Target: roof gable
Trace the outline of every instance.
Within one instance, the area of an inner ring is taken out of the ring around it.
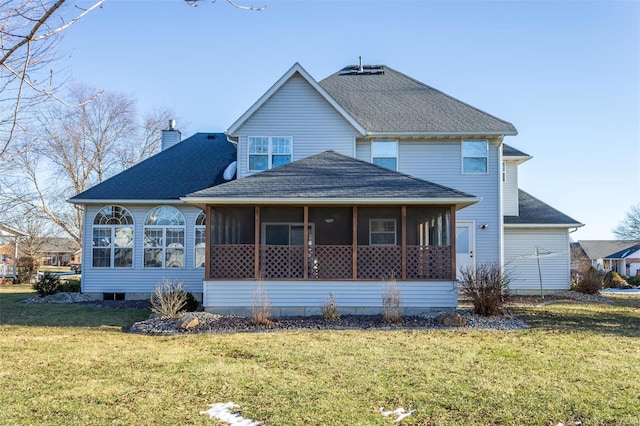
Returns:
[[[529,194],[519,188],[518,192],[519,212],[519,216],[504,216],[504,225],[525,225],[548,226],[557,226],[569,228],[584,226],[583,224],[559,211]]]
[[[349,66],[320,81],[320,85],[351,115],[371,134],[378,134],[479,135],[517,135],[515,127],[511,124],[454,98],[444,93],[386,66],[377,66],[378,71],[353,72],[356,66]]]
[[[408,204],[457,204],[461,206],[472,204],[478,201],[475,196],[440,185],[426,181],[331,151],[327,151],[279,167],[190,194],[182,201],[195,203],[212,202],[247,203],[261,201],[272,203],[314,202],[323,203],[384,202],[392,203],[402,199]]]
[[[232,135],[259,109],[290,79],[297,74],[307,81],[318,93],[322,97],[347,121],[359,132],[363,135],[367,132],[345,109],[322,88],[300,64],[296,62],[270,89],[266,92],[239,118],[228,128],[227,133]]]
[[[178,200],[183,195],[224,182],[223,173],[226,167],[236,159],[236,147],[227,140],[226,135],[221,133],[198,133],[151,157],[73,197],[69,201],[74,203],[135,201],[136,202],[152,202],[166,200]]]

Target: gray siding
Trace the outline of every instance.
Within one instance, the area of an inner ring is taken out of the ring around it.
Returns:
[[[181,204],[171,204],[182,212],[185,217],[185,236],[186,240],[185,249],[185,268],[172,268],[168,269],[154,268],[143,268],[143,232],[144,222],[149,211],[157,205],[132,205],[120,204],[132,213],[134,220],[134,235],[133,268],[92,268],[92,225],[96,212],[106,205],[90,205],[86,207],[84,222],[82,274],[82,291],[86,293],[102,293],[106,292],[129,293],[148,293],[153,292],[157,284],[165,279],[183,282],[185,290],[194,293],[202,293],[202,281],[204,277],[204,268],[194,268],[194,255],[195,221],[201,209]]]
[[[290,281],[261,281],[260,283],[273,308],[295,313],[297,309],[300,314],[321,314],[321,307],[332,293],[338,309],[356,308],[363,312],[378,312],[382,306],[383,282],[361,281],[306,281],[302,282]],[[218,311],[222,313],[233,312],[243,313],[250,310],[253,304],[252,296],[257,287],[256,281],[204,281],[203,305],[210,311]],[[401,292],[403,308],[412,310],[412,312],[436,308],[455,308],[457,304],[457,287],[455,282],[447,281],[443,282],[398,282],[397,284]]]
[[[506,181],[504,185],[503,195],[504,201],[504,216],[519,216],[518,201],[518,178],[517,163],[512,161],[506,161]]]
[[[476,264],[501,262],[501,236],[502,222],[500,206],[500,180],[501,166],[499,158],[498,140],[490,140],[488,174],[484,175],[466,175],[462,174],[461,157],[461,140],[439,140],[435,139],[422,141],[410,140],[399,140],[398,171],[429,181],[443,185],[472,194],[483,199],[478,203],[457,212],[457,219],[462,220],[474,220],[476,224],[475,235],[476,244],[475,251]],[[370,142],[360,139],[357,144],[358,159],[370,161]],[[489,224],[485,230],[478,227],[483,224]]]
[[[293,136],[293,161],[325,151],[330,150],[354,157],[355,153],[355,137],[358,133],[310,84],[296,73],[241,126],[233,136],[239,136],[238,153],[238,178],[249,175],[248,167],[247,136]]]
[[[552,256],[540,257],[540,267],[544,290],[570,290],[570,270],[569,237],[567,229],[517,228],[506,228],[505,233],[505,268],[511,277],[510,289],[516,293],[533,293],[538,294],[540,290],[540,282],[537,259],[532,256],[535,253],[536,246],[556,254]],[[521,258],[524,256],[531,256],[527,258]]]

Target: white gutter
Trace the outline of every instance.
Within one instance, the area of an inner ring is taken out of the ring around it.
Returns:
[[[75,200],[67,199],[66,202],[74,204],[157,204],[182,204],[181,199],[169,199],[151,200],[145,199],[141,200],[131,199],[79,199]]]
[[[518,134],[517,129],[516,131],[506,132],[497,132],[493,133],[489,132],[367,132],[366,136],[380,137],[403,136],[462,136],[468,136],[472,137],[485,136],[514,136]]]
[[[549,229],[556,228],[577,228],[585,226],[584,224],[578,224],[574,223],[570,224],[509,224],[505,223],[504,226],[506,228],[551,228]]]

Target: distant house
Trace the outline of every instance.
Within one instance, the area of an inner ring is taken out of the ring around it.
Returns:
[[[7,225],[0,223],[0,278],[16,278],[16,268],[18,259],[19,251],[18,239],[26,235],[25,233]]]
[[[45,237],[43,241],[42,245],[38,253],[39,260],[41,265],[56,266],[68,266],[73,263],[80,263],[80,246],[73,240],[69,238],[59,237]]]
[[[208,311],[248,313],[256,285],[265,288],[275,314],[317,314],[330,292],[344,312],[380,312],[384,281],[395,280],[402,292],[407,311],[457,306],[457,274],[460,268],[486,263],[504,264],[512,276],[512,291],[520,293],[569,289],[569,230],[583,225],[518,188],[518,166],[532,157],[504,143],[504,138],[518,134],[513,125],[458,100],[386,66],[348,66],[318,82],[296,63],[229,128],[226,134],[198,134],[181,142],[177,137],[170,148],[69,200],[85,206],[83,291],[105,297],[146,298],[161,278],[184,281],[188,290],[200,295]],[[542,266],[542,284],[537,264]]]
[[[579,244],[585,254],[590,260],[593,266],[600,270],[607,272],[614,271],[627,276],[633,276],[640,275],[640,244],[636,241],[612,240],[580,240]]]

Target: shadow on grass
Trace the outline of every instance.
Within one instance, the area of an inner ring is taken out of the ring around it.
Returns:
[[[134,323],[148,318],[150,312],[145,309],[114,309],[74,304],[28,304],[19,302],[34,296],[34,293],[14,293],[0,292],[0,325],[38,326],[51,327],[99,327],[104,326],[127,327]]]
[[[542,307],[520,308],[512,308],[519,317],[533,328],[573,333],[577,332],[615,335],[629,337],[640,337],[640,297],[616,297],[613,304],[592,304],[562,303],[549,305]]]

